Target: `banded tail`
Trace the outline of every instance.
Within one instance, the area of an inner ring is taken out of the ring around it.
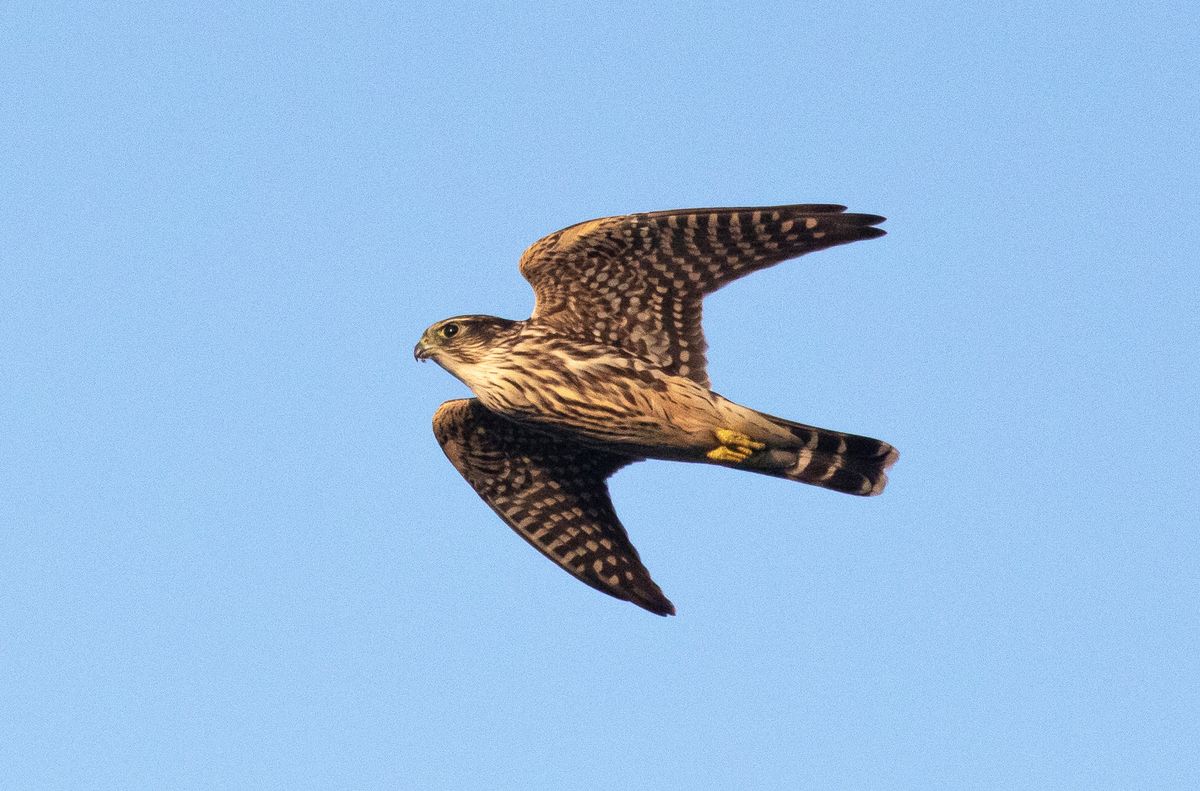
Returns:
[[[898,459],[899,454],[890,444],[876,439],[823,429],[762,414],[779,429],[795,438],[797,445],[783,444],[776,440],[769,443],[762,462],[746,468],[766,474],[859,496],[872,496],[880,494],[887,484],[886,470]]]

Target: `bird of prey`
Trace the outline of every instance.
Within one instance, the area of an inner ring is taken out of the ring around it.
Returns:
[[[726,399],[710,389],[701,324],[702,297],[740,277],[788,259],[833,246],[884,235],[881,216],[845,212],[841,205],[810,204],[752,208],[684,209],[601,218],[574,225],[538,240],[524,252],[518,268],[535,290],[536,304],[531,318],[520,322],[478,314],[443,319],[427,328],[413,352],[418,360],[432,359],[474,391],[476,398],[447,401],[434,414],[433,431],[448,458],[488,505],[526,541],[585,584],[663,616],[676,612],[639,558],[613,508],[605,481],[623,466],[649,458],[713,464],[765,474],[856,495],[879,495],[898,453],[880,440],[817,428],[764,414]]]

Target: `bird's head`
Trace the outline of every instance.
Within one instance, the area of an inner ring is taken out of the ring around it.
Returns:
[[[478,364],[494,348],[499,337],[510,331],[517,322],[485,315],[466,315],[453,317],[437,322],[425,330],[414,350],[414,359],[421,360],[432,359],[453,374],[460,366]]]

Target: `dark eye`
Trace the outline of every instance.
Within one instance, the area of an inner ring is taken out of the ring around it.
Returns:
[[[460,330],[459,324],[451,323],[443,326],[440,330],[440,334],[445,338],[452,338],[458,334]]]

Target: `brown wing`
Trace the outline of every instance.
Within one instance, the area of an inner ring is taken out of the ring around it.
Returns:
[[[670,371],[709,387],[705,357],[706,344],[701,327],[701,303],[703,296],[746,274],[803,254],[849,242],[881,236],[886,232],[874,226],[885,219],[876,215],[846,214],[840,205],[811,204],[755,208],[683,209],[596,219],[569,227],[537,241],[521,256],[520,271],[533,286],[537,298],[533,317],[571,335],[582,333],[648,358]]]
[[[434,415],[434,433],[448,458],[490,507],[525,540],[581,581],[605,593],[633,603],[659,615],[675,614],[674,607],[652,580],[615,513],[605,481],[616,470],[638,459],[606,452],[531,430],[489,412],[476,398],[445,402]]]

